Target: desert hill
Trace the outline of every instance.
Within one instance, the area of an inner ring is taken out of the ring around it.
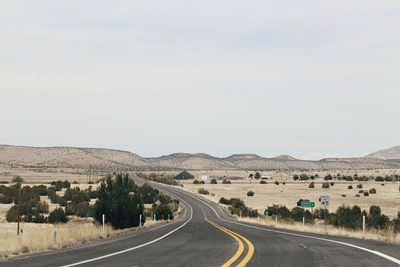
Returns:
[[[216,157],[202,153],[193,154],[185,153],[178,153],[157,157],[145,158],[131,152],[111,149],[97,148],[55,147],[32,147],[20,146],[0,145],[0,163],[9,167],[38,168],[75,168],[79,169],[120,170],[180,170],[184,169],[189,170],[298,170],[369,169],[400,168],[400,159],[382,159],[369,157],[351,158],[334,158],[324,159],[317,161],[303,160],[299,160],[287,155],[283,155],[273,158],[266,158],[253,154],[236,154],[223,158]]]
[[[387,159],[400,159],[400,146],[396,146],[391,148],[378,151],[367,155],[366,157],[370,158]]]

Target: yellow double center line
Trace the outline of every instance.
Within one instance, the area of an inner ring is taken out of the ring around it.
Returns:
[[[248,251],[246,255],[238,265],[235,265],[239,267],[244,267],[250,261],[253,256],[254,252],[254,247],[253,245],[248,239],[237,233],[227,229],[212,222],[207,219],[206,220],[206,221],[213,225],[213,226],[226,233],[233,237],[238,244],[239,245],[237,250],[235,254],[225,263],[220,267],[228,267],[232,265],[235,261],[237,261],[242,254],[244,250],[244,245],[242,241],[243,240],[245,241],[248,247]]]

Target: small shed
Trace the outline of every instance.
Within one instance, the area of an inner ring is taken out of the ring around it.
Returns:
[[[180,173],[174,178],[177,180],[181,180],[194,179],[194,176],[191,174],[185,171],[184,171]]]

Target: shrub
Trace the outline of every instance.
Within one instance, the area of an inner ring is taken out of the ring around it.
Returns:
[[[307,199],[299,199],[297,202],[297,206],[300,207],[301,206],[301,202],[308,202],[311,200]]]
[[[73,181],[72,184],[80,184],[76,181]]]
[[[334,186],[334,182],[332,182],[331,181],[330,186]]]
[[[369,193],[372,194],[376,194],[376,190],[377,189],[373,188],[369,190]]]
[[[360,195],[361,194],[364,193],[364,190],[359,190]]]
[[[254,196],[254,192],[252,191],[248,191],[247,194],[247,196],[251,197]]]
[[[0,203],[3,204],[11,204],[13,201],[13,197],[9,195],[0,194]]]
[[[357,229],[361,228],[362,220],[362,213],[360,207],[356,206],[351,207],[340,206],[342,207],[339,207],[334,216],[331,217],[333,221],[333,224],[338,227],[343,227],[353,229]]]
[[[289,210],[286,206],[276,205],[271,206],[267,207],[266,211],[268,211],[269,215],[276,215],[281,217],[282,218],[287,219],[291,217],[291,214]]]
[[[355,197],[360,197],[360,195],[358,194],[356,194]]]
[[[93,207],[87,202],[81,202],[76,205],[76,215],[79,217],[89,217],[93,216]]]
[[[231,200],[229,200],[223,197],[221,197],[219,201],[219,203],[226,205],[231,205]]]
[[[282,185],[286,185],[286,182],[282,182]]]
[[[173,213],[169,205],[165,204],[161,204],[155,208],[154,213],[156,215],[156,219],[159,220],[164,219],[162,220],[167,220],[169,217],[169,219],[173,219]]]
[[[348,189],[353,189],[353,187],[354,186],[350,185],[349,184]]]
[[[275,185],[279,185],[279,182],[277,181],[274,182]]]
[[[369,193],[368,192],[364,192],[364,196],[369,196]]]
[[[201,188],[199,189],[198,190],[199,195],[200,194],[209,195],[209,191],[202,188]]]
[[[193,184],[200,184],[200,182],[199,181],[195,179],[193,182]]]
[[[322,188],[329,188],[330,186],[330,184],[326,182],[322,184]]]
[[[63,209],[61,208],[57,208],[49,214],[48,221],[50,223],[65,223],[69,220],[68,219]]]
[[[262,181],[261,179],[260,184],[267,184],[267,182],[263,180]]]
[[[12,180],[13,183],[20,183],[24,182],[23,178],[21,176],[17,175],[13,177]]]
[[[40,203],[39,201],[36,205],[36,208],[39,213],[48,213],[49,211],[49,205],[46,203],[48,202],[42,201]]]
[[[362,184],[358,184],[357,187],[358,189],[362,189],[363,187],[363,185]]]
[[[105,214],[106,223],[111,223],[112,226],[117,229],[122,229],[139,225],[139,215],[143,214],[144,208],[143,203],[138,192],[135,192],[135,183],[129,178],[128,174],[116,174],[114,181],[111,177],[107,177],[104,182],[101,183],[99,190],[99,196],[94,207],[94,217],[98,222],[102,222],[102,214]]]
[[[10,182],[6,181],[0,181],[0,184],[8,184]]]
[[[218,184],[217,180],[214,178],[212,180],[211,178],[210,184]]]
[[[225,178],[222,182],[222,184],[231,184],[231,181],[226,179]]]
[[[308,175],[306,174],[301,174],[299,178],[301,179],[299,180],[309,180],[310,179]]]
[[[382,183],[381,186],[385,186],[386,185]]]
[[[340,195],[343,197],[346,197],[346,195],[344,194]]]
[[[308,187],[309,188],[315,188],[314,182],[311,182]]]

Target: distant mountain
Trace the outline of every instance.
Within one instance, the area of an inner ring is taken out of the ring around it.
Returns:
[[[131,152],[111,149],[97,148],[53,147],[32,147],[20,146],[0,145],[0,164],[17,168],[59,168],[92,169],[108,171],[160,170],[263,170],[325,170],[348,169],[369,169],[400,168],[400,159],[392,159],[388,160],[370,157],[352,158],[335,158],[323,159],[318,161],[304,160],[299,160],[287,155],[283,155],[272,158],[265,158],[255,154],[236,154],[223,158],[216,157],[202,153],[193,154],[187,153],[176,153],[159,157],[151,157],[145,158]]]
[[[385,159],[400,159],[400,146],[396,146],[391,148],[382,150],[366,155],[366,157],[370,158]]]
[[[281,160],[296,160],[296,159],[288,155],[282,155],[274,157],[274,159]]]

